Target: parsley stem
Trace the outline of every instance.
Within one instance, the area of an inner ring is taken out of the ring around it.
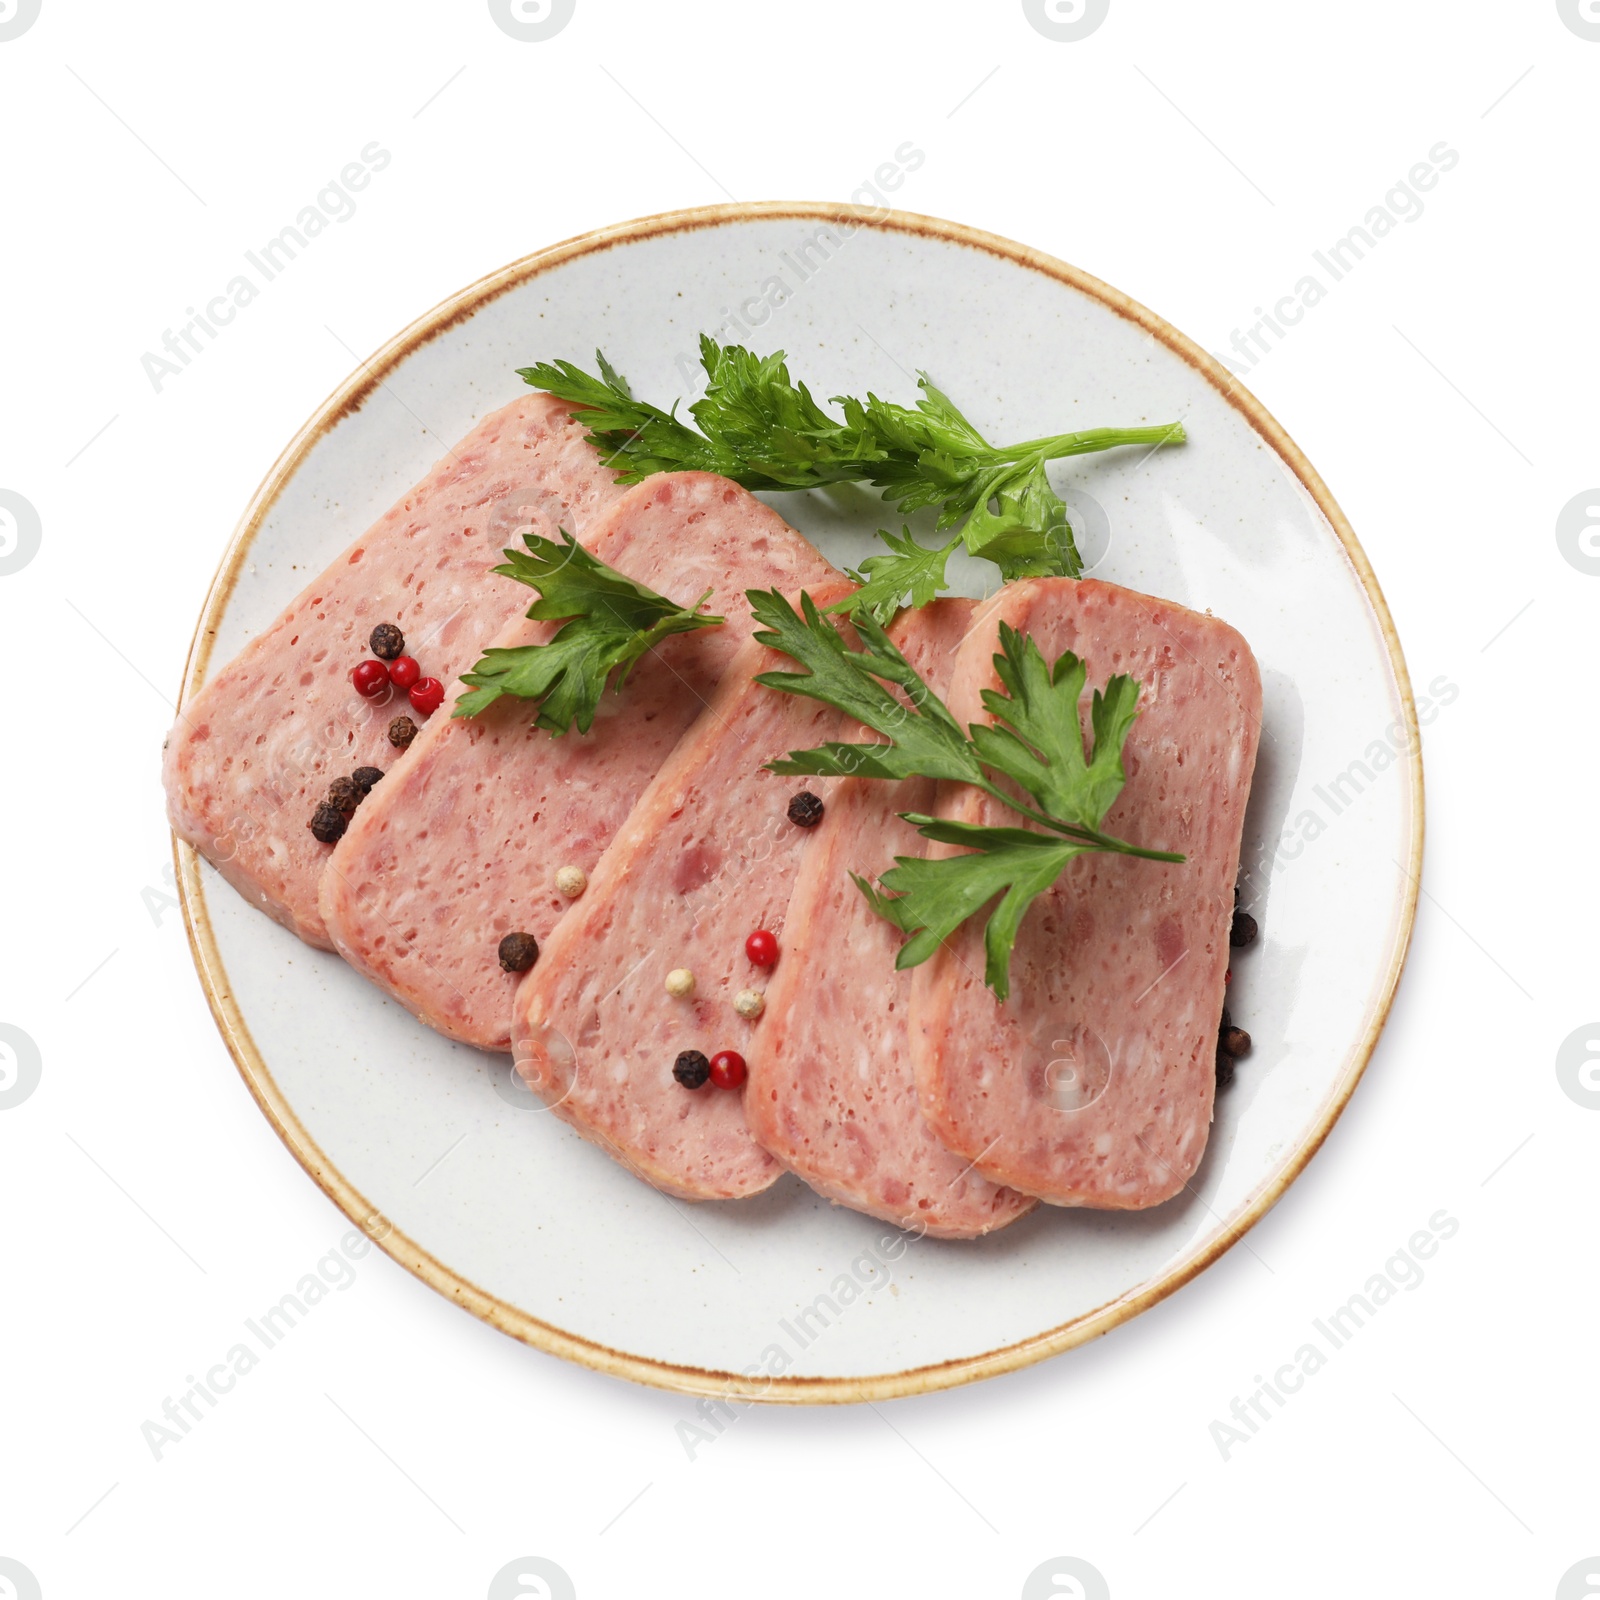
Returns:
[[[1052,831],[1105,852],[1124,854],[1144,859],[1180,863],[1186,859],[1182,854],[1157,851],[1133,845],[1092,829],[1062,822],[1019,800],[986,778],[977,780],[975,785],[1013,810]]]
[[[974,453],[975,458],[992,460],[997,463],[1014,463],[1025,457],[1038,456],[1048,461],[1127,445],[1177,443],[1185,443],[1186,435],[1182,422],[1169,424],[1130,428],[1101,428],[1044,437],[1005,447],[990,447],[987,451]]]

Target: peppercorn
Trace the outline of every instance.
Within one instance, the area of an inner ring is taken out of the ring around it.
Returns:
[[[347,818],[344,812],[335,805],[326,803],[317,807],[308,826],[318,841],[327,844],[335,844],[344,834],[347,827]]]
[[[386,661],[392,661],[402,654],[405,644],[404,635],[398,627],[390,623],[381,623],[374,628],[369,638],[369,645],[374,656]]]
[[[1237,1060],[1250,1053],[1252,1043],[1249,1033],[1239,1028],[1230,1026],[1220,1035],[1220,1048],[1228,1057]]]
[[[1222,1011],[1219,1033],[1225,1033],[1233,1026],[1230,1012],[1225,1006]]]
[[[367,792],[351,777],[338,777],[330,784],[325,803],[329,807],[335,808],[347,817],[352,814]]]
[[[412,708],[424,716],[430,716],[443,702],[445,691],[443,684],[437,678],[427,677],[419,680],[409,688],[409,698]]]
[[[364,766],[356,769],[352,774],[352,779],[360,790],[362,799],[370,792],[372,788],[384,775],[383,770],[369,766]]]
[[[763,968],[772,968],[779,958],[779,947],[776,935],[765,929],[758,929],[747,937],[745,944],[746,956],[753,965]]]
[[[400,716],[391,721],[388,730],[388,739],[392,746],[402,750],[408,748],[419,730],[410,717]]]
[[[703,1087],[710,1077],[710,1064],[707,1057],[700,1051],[690,1050],[679,1053],[673,1067],[673,1076],[679,1084],[688,1089],[694,1090]]]
[[[824,813],[824,803],[818,796],[808,791],[803,791],[794,795],[789,802],[787,809],[788,820],[796,826],[807,829],[815,827],[822,820]]]
[[[518,931],[509,933],[500,940],[497,952],[500,966],[506,973],[521,973],[532,967],[538,958],[539,948],[536,939],[530,934]]]
[[[1230,1086],[1234,1080],[1235,1066],[1233,1059],[1219,1049],[1216,1058],[1216,1088],[1220,1091]]]
[[[711,1081],[719,1088],[732,1090],[740,1087],[746,1081],[747,1067],[744,1057],[736,1051],[726,1050],[717,1053],[709,1064]]]
[[[558,892],[565,898],[574,899],[582,895],[587,888],[588,878],[583,869],[575,865],[566,865],[557,870],[554,881]]]
[[[759,991],[747,988],[737,994],[733,1003],[737,1014],[747,1020],[756,1020],[762,1015],[765,1005],[764,995]]]
[[[689,969],[680,968],[671,970],[667,975],[665,981],[666,992],[674,998],[687,998],[693,995],[695,988],[694,974]]]
[[[1234,948],[1245,948],[1253,944],[1257,939],[1259,930],[1256,920],[1246,912],[1236,910],[1233,915],[1228,942]]]
[[[351,671],[350,680],[354,688],[363,698],[372,699],[388,695],[390,688],[388,670],[382,662],[370,659],[361,662]]]
[[[389,680],[398,688],[408,690],[423,678],[420,665],[413,657],[403,655],[390,662],[388,669]]]

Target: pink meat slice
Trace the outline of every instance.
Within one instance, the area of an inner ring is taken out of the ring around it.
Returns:
[[[1226,623],[1161,600],[1099,582],[1041,578],[1009,585],[980,611],[955,660],[948,704],[962,723],[986,717],[979,691],[999,687],[992,665],[1001,621],[1033,636],[1048,660],[1071,648],[1086,661],[1091,688],[1122,671],[1141,681],[1140,711],[1125,748],[1126,786],[1103,823],[1103,831],[1149,847],[1184,852],[1181,866],[1099,853],[1078,857],[1024,918],[1011,965],[1011,999],[1002,1005],[983,984],[982,919],[971,919],[917,972],[913,990],[913,1057],[924,1111],[942,1138],[990,1178],[1055,1204],[1120,1209],[1146,1208],[1172,1197],[1196,1170],[1205,1148],[1213,1102],[1216,1046],[1244,817],[1262,722],[1258,667],[1245,640]],[[1012,823],[1013,814],[969,786],[941,786],[940,813],[974,823]]]
[[[761,1022],[740,1017],[733,1002],[743,989],[764,990],[767,975],[745,956],[746,936],[763,927],[785,940],[786,907],[809,836],[785,817],[794,782],[763,770],[763,763],[830,737],[839,720],[832,708],[754,684],[757,672],[792,668],[791,661],[750,641],[736,656],[718,690],[600,858],[586,894],[557,925],[542,956],[516,992],[513,1051],[521,1074],[561,1117],[648,1182],[685,1199],[733,1199],[757,1193],[775,1181],[783,1169],[753,1138],[745,1119],[745,1090],[686,1089],[673,1078],[674,1060],[683,1051],[747,1053]],[[681,967],[696,978],[693,996],[675,999],[664,988],[668,973]],[[838,582],[810,587],[820,605],[848,591]]]
[[[937,1237],[975,1237],[1005,1225],[1035,1207],[1033,1199],[991,1182],[941,1141],[922,1114],[912,1064],[908,1030],[913,974],[894,970],[902,935],[873,912],[850,878],[851,871],[875,877],[898,855],[921,856],[927,845],[897,814],[930,811],[935,798],[933,781],[848,779],[838,783],[803,858],[787,912],[785,950],[767,992],[767,1010],[751,1041],[746,1109],[752,1131],[763,1146],[825,1197],[900,1226]],[[975,609],[972,601],[944,600],[902,615],[889,633],[934,693],[944,695],[954,658]],[[831,736],[855,740],[872,737],[858,728]],[[793,788],[809,787],[809,779],[791,779]]]
[[[687,606],[710,590],[706,610],[726,618],[724,625],[670,638],[633,666],[622,694],[607,693],[587,735],[571,730],[557,739],[535,726],[530,705],[507,696],[471,720],[436,716],[358,810],[323,876],[320,909],[337,951],[424,1021],[453,1038],[488,1049],[510,1049],[511,1002],[519,980],[499,967],[496,946],[508,931],[530,932],[543,947],[569,903],[553,887],[556,871],[570,864],[588,872],[705,703],[753,626],[744,591],[752,587],[798,588],[837,579],[837,574],[800,534],[741,487],[717,475],[688,473],[655,477],[629,491],[594,525],[583,542],[600,560]],[[518,618],[492,643],[503,648],[545,642],[561,625]],[[532,593],[501,578],[524,606]]]
[[[490,415],[315,580],[184,707],[166,745],[164,774],[171,825],[250,901],[314,946],[331,947],[317,904],[318,884],[331,848],[313,837],[308,822],[332,780],[366,764],[387,770],[397,755],[385,736],[389,721],[411,709],[402,696],[367,702],[354,693],[348,673],[370,654],[367,636],[380,621],[398,624],[424,673],[448,684],[528,601],[523,592],[491,571],[519,524],[553,537],[559,524],[579,538],[621,492],[562,401],[531,392]]]

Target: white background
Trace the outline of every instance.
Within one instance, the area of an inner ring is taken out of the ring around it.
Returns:
[[[1561,1040],[1595,1018],[1592,653],[1600,581],[1561,557],[1557,514],[1600,476],[1594,400],[1594,114],[1600,48],[1565,25],[1555,0],[1337,7],[1118,0],[1092,38],[1061,44],[1031,27],[1021,4],[583,0],[557,38],[517,43],[477,4],[44,4],[37,23],[0,47],[0,483],[39,511],[40,553],[0,582],[8,713],[0,1020],[37,1043],[40,1086],[0,1118],[0,1555],[27,1567],[46,1600],[83,1596],[481,1595],[514,1557],[556,1561],[581,1596],[1019,1595],[1034,1568],[1063,1554],[1093,1563],[1113,1596],[1555,1595],[1569,1567],[1600,1552],[1594,1473],[1595,1157],[1600,1115],[1561,1091],[1554,1064]],[[1419,684],[1446,673],[1462,691],[1424,735],[1430,802],[1426,890],[1402,995],[1365,1081],[1320,1156],[1250,1238],[1188,1288],[1103,1341],[1002,1381],[872,1408],[749,1411],[691,1463],[674,1431],[693,1403],[570,1368],[477,1324],[378,1254],[158,1463],[139,1426],[234,1342],[241,1319],[290,1290],[347,1229],[257,1113],[210,1023],[172,897],[157,761],[195,615],[237,514],[286,439],[361,356],[468,280],[547,243],[630,216],[731,198],[846,198],[908,138],[928,153],[894,201],[1027,241],[1106,278],[1220,351],[1443,139],[1461,163],[1247,379],[1322,471],[1374,561]],[[394,157],[338,223],[158,394],[140,361],[373,139]],[[1400,1296],[1226,1461],[1209,1429],[1442,1207],[1461,1227]]]

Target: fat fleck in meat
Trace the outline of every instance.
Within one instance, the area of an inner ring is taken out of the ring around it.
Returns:
[[[763,770],[765,762],[828,737],[838,721],[832,708],[755,685],[755,673],[786,668],[789,660],[751,642],[741,648],[712,701],[678,746],[596,865],[586,894],[557,925],[542,956],[516,993],[513,1038],[518,1071],[562,1117],[644,1179],[685,1199],[728,1199],[751,1195],[773,1183],[782,1169],[752,1136],[745,1118],[745,1090],[686,1089],[673,1078],[674,1059],[685,1050],[747,1052],[763,1022],[740,1017],[732,1004],[740,990],[765,987],[765,974],[750,963],[743,948],[749,932],[764,927],[784,941],[788,901],[808,835],[784,816],[792,781]],[[682,967],[695,974],[694,996],[676,999],[665,990],[666,974]],[[838,582],[810,589],[820,605],[848,591]]]
[[[912,1067],[908,1030],[913,973],[894,970],[902,935],[873,912],[850,878],[852,871],[871,878],[889,867],[896,855],[921,855],[927,844],[897,814],[928,811],[935,800],[933,781],[848,779],[836,785],[814,841],[805,852],[787,914],[784,955],[767,990],[767,1011],[750,1044],[747,1113],[757,1140],[820,1193],[846,1206],[934,1237],[973,1237],[1005,1225],[1033,1208],[1035,1200],[992,1183],[940,1140],[922,1114]],[[935,694],[944,695],[954,656],[971,620],[974,602],[948,599],[902,615],[889,632],[897,645]],[[873,737],[853,725],[829,736],[856,741]],[[811,785],[811,779],[789,779],[790,788]]]
[[[185,706],[167,744],[164,773],[171,824],[251,902],[315,946],[330,947],[316,898],[329,847],[315,840],[307,824],[333,779],[366,764],[388,769],[397,755],[385,732],[405,698],[363,700],[350,685],[349,671],[369,656],[368,635],[379,622],[397,623],[425,673],[447,683],[475,660],[484,644],[529,603],[526,591],[491,572],[520,524],[553,538],[559,523],[579,538],[622,492],[568,414],[570,407],[548,395],[529,393],[486,418],[363,536],[342,554]]]
[[[1221,621],[1135,592],[1092,581],[1042,579],[1010,584],[980,611],[956,658],[948,704],[963,724],[986,717],[979,691],[999,686],[992,664],[1001,620],[1033,636],[1048,660],[1071,648],[1086,661],[1091,688],[1124,671],[1143,684],[1138,715],[1125,749],[1128,783],[1102,825],[1106,832],[1146,846],[1186,853],[1181,866],[1098,853],[1078,857],[1024,918],[1011,964],[1011,1000],[1001,1005],[983,983],[982,918],[969,920],[917,973],[913,988],[913,1056],[924,1112],[945,1141],[992,1179],[1056,1204],[1128,1209],[1152,1206],[1173,1196],[1197,1169],[1212,1113],[1216,1045],[1244,815],[1255,761],[1262,705],[1258,666],[1241,635]],[[1016,824],[1012,813],[969,786],[941,785],[940,813],[966,822]]]
[[[508,931],[532,933],[543,948],[570,903],[556,891],[555,876],[564,865],[592,874],[601,852],[714,691],[731,658],[753,629],[746,588],[797,588],[838,579],[832,567],[775,513],[725,478],[701,472],[651,477],[618,500],[582,541],[598,559],[687,606],[710,589],[705,611],[727,618],[723,625],[669,638],[634,665],[622,694],[606,693],[588,734],[572,729],[556,739],[534,725],[534,707],[508,696],[471,720],[436,715],[355,815],[322,880],[321,911],[338,952],[427,1023],[454,1038],[489,1049],[510,1049],[511,1003],[519,978],[500,969],[495,948]],[[499,648],[543,642],[561,625],[517,619],[492,643]],[[502,578],[525,604],[530,592]],[[697,871],[693,858],[679,863],[680,874]]]

